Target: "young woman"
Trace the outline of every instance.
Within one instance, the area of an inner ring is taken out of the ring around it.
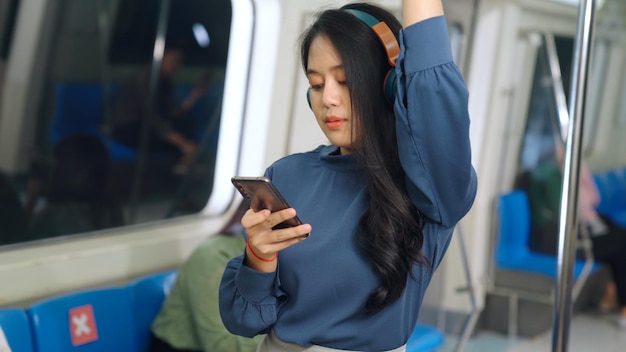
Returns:
[[[310,84],[309,102],[317,121],[331,144],[280,159],[267,169],[265,175],[272,180],[293,208],[276,212],[248,210],[241,220],[249,239],[244,255],[231,260],[225,271],[220,288],[220,312],[226,327],[233,333],[247,336],[268,333],[257,351],[402,351],[416,323],[424,293],[449,244],[455,225],[470,209],[476,193],[476,176],[470,161],[468,94],[462,76],[453,62],[441,0],[404,0],[402,25],[387,11],[369,4],[350,4],[336,10],[323,11],[302,37],[302,64]],[[287,229],[272,230],[273,226],[297,214],[305,224]],[[310,236],[304,239],[299,236],[310,232]]]

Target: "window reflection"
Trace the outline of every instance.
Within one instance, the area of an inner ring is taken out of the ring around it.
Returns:
[[[11,205],[2,204],[2,213],[10,207],[21,215],[12,219],[22,219],[26,226],[16,225],[10,235],[0,235],[0,245],[105,229],[198,213],[205,205],[212,188],[231,19],[231,3],[227,0],[123,0],[101,0],[95,1],[67,0],[60,3],[55,28],[42,72],[43,86],[39,100],[33,100],[37,111],[28,170],[3,172],[3,191],[14,195]],[[159,37],[158,27],[166,29],[161,34],[166,51],[162,58],[154,55],[155,40]],[[165,16],[159,16],[165,3]]]

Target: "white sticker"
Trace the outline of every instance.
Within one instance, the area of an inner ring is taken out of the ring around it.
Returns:
[[[8,342],[3,331],[1,325],[0,327],[0,352],[12,352],[10,346],[9,348]]]

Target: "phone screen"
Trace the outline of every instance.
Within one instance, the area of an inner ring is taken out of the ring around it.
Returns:
[[[267,209],[274,212],[290,207],[278,190],[268,178],[264,177],[246,177],[236,176],[231,178],[231,181],[244,198],[250,202],[250,207],[255,211],[259,211],[263,209]],[[274,227],[276,229],[296,226],[302,224],[297,216],[279,224]]]

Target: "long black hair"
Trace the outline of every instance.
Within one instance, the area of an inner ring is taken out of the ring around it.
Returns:
[[[301,42],[301,57],[303,68],[307,70],[310,45],[317,36],[324,36],[331,41],[342,60],[350,93],[353,116],[360,118],[351,131],[356,137],[351,149],[354,156],[363,166],[366,173],[369,196],[369,207],[360,220],[357,232],[360,247],[371,261],[379,276],[380,284],[370,296],[366,308],[372,312],[378,312],[398,299],[404,291],[408,277],[414,264],[427,265],[427,261],[421,251],[423,245],[422,218],[408,196],[405,184],[406,176],[399,160],[393,107],[383,94],[383,84],[386,73],[391,69],[383,46],[372,29],[344,9],[355,9],[365,12],[386,23],[398,39],[401,24],[391,13],[374,5],[362,3],[353,3],[336,10],[327,10],[319,14],[317,19],[303,35]]]

